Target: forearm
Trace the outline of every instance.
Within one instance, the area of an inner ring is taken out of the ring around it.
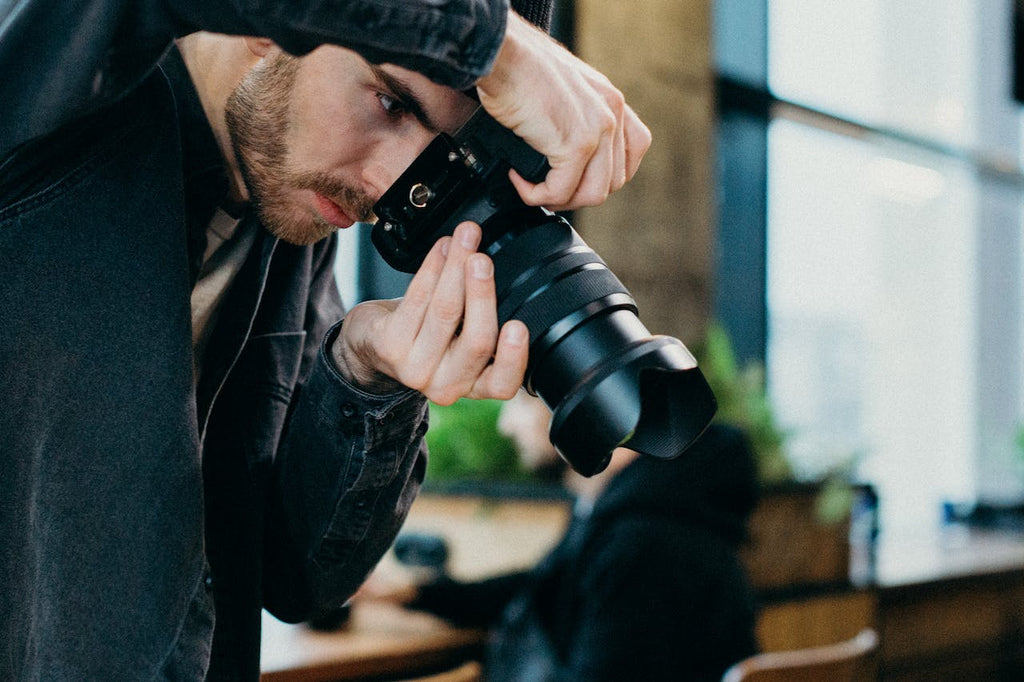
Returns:
[[[299,397],[275,461],[275,481],[268,513],[267,564],[267,607],[279,617],[297,621],[320,609],[340,605],[354,592],[393,541],[418,490],[425,471],[426,453],[422,437],[426,429],[426,407],[423,398],[410,390],[389,396],[371,396],[347,384],[339,375],[324,352]]]

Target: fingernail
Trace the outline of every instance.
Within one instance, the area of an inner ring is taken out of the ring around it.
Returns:
[[[447,257],[449,250],[450,240],[446,239],[442,240],[441,248],[442,254]]]
[[[528,338],[528,333],[525,325],[518,324],[507,325],[506,332],[506,339],[509,344],[517,346],[525,344]]]
[[[492,264],[489,258],[482,257],[480,258],[474,258],[471,264],[473,276],[477,279],[483,280],[488,278],[491,276],[492,268]]]
[[[472,250],[476,249],[478,242],[478,238],[477,231],[466,227],[461,228],[460,235],[459,235],[461,244],[467,249]]]

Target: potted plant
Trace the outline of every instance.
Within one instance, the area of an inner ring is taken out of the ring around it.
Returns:
[[[700,365],[718,400],[719,408],[716,419],[740,428],[748,437],[757,459],[762,489],[761,500],[750,522],[749,541],[743,550],[743,558],[752,582],[759,590],[788,590],[800,586],[849,583],[850,574],[850,515],[859,490],[848,481],[852,462],[819,480],[805,481],[797,479],[785,448],[787,434],[779,425],[765,390],[763,366],[754,362],[740,367],[727,333],[718,323],[709,326],[705,342],[697,351]]]

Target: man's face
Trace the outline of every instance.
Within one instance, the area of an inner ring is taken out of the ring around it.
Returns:
[[[456,91],[437,85],[417,73],[390,65],[374,66],[347,49],[326,45],[299,59],[273,49],[248,73],[227,100],[226,122],[249,195],[268,230],[289,243],[312,244],[339,228],[371,219],[373,204],[438,132],[454,132],[476,108],[476,102]]]

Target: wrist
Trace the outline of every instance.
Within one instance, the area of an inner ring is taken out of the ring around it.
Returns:
[[[335,368],[347,382],[368,393],[380,395],[386,395],[406,389],[400,382],[377,370],[373,364],[368,362],[360,355],[346,335],[344,323],[330,346],[330,355]]]
[[[505,34],[490,71],[478,80],[476,84],[481,98],[495,97],[511,81],[525,41],[530,32],[539,31],[531,26],[514,11],[510,8],[508,12]]]

